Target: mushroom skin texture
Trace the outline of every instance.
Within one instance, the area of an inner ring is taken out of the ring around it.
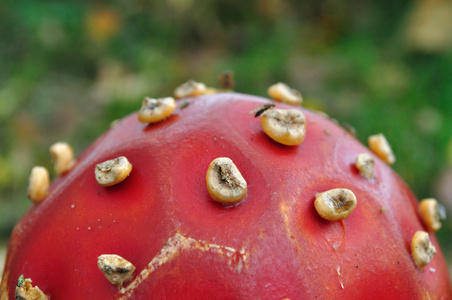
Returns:
[[[126,117],[115,124],[80,155],[74,167],[53,182],[46,199],[30,208],[16,226],[10,240],[0,292],[1,299],[14,299],[15,281],[22,273],[52,299],[358,299],[447,299],[451,297],[448,268],[435,235],[430,233],[431,241],[438,251],[431,261],[422,271],[417,268],[410,251],[412,235],[419,230],[426,230],[419,217],[416,198],[407,186],[391,168],[345,130],[323,115],[298,107],[306,115],[307,126],[305,140],[298,146],[279,145],[264,133],[259,120],[247,113],[269,101],[263,98],[240,94],[225,93],[182,99],[190,105],[178,109],[162,122],[149,125],[138,122],[136,113]],[[206,172],[211,161],[218,157],[230,157],[248,183],[247,195],[238,205],[227,207],[212,200],[206,188]],[[339,187],[350,189],[359,201],[355,210],[343,221],[326,221],[315,211],[314,202],[317,193]],[[111,187],[100,187],[92,174],[96,164],[120,156],[126,156],[133,165],[133,170],[126,181]],[[97,258],[103,254],[116,254],[130,261],[137,268],[131,280],[124,282],[122,288],[112,285],[97,267]],[[355,164],[356,156],[367,152],[375,158],[374,181],[361,176]],[[295,107],[277,102],[276,108],[290,109]]]

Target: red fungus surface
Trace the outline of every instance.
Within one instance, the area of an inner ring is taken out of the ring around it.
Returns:
[[[410,190],[391,168],[345,130],[325,116],[301,108],[306,118],[306,137],[299,146],[284,146],[270,139],[263,131],[259,119],[247,113],[269,100],[241,94],[225,93],[178,100],[179,106],[169,118],[151,125],[139,123],[135,113],[117,122],[78,158],[73,169],[53,181],[46,199],[31,207],[14,229],[9,245],[0,293],[2,299],[14,299],[15,281],[23,273],[51,299],[343,299],[448,299],[450,295],[449,276],[446,263],[433,232],[428,233],[437,253],[423,271],[417,267],[411,255],[411,239],[417,230],[427,231],[417,212],[418,202]],[[243,201],[233,206],[225,206],[212,200],[206,187],[206,173],[210,163],[217,157],[229,157],[247,182],[247,194]],[[342,221],[329,221],[320,217],[314,206],[315,194],[336,188],[350,189],[357,197],[357,205],[353,212]],[[110,187],[101,187],[95,180],[94,171],[97,164],[124,155],[134,167],[124,182]],[[117,254],[137,267],[131,279],[118,286],[111,284],[97,266],[98,257],[104,254]],[[375,158],[374,177],[370,180],[360,175],[355,165],[356,157],[362,153],[368,153]],[[275,108],[295,108],[278,102]]]

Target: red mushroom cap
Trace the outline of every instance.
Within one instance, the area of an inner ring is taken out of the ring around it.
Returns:
[[[117,122],[80,156],[72,169],[53,182],[46,199],[30,208],[15,228],[10,241],[0,295],[13,299],[16,280],[22,273],[52,299],[365,299],[445,299],[451,296],[447,265],[434,234],[428,234],[438,252],[422,271],[417,267],[411,255],[411,240],[415,232],[426,229],[420,220],[415,196],[391,168],[345,130],[323,115],[298,107],[306,117],[306,135],[301,145],[287,146],[279,144],[264,134],[259,119],[247,114],[269,100],[248,95],[226,93],[179,100],[188,103],[161,122],[149,125],[138,122],[136,113]],[[247,194],[241,202],[232,207],[213,201],[206,187],[206,173],[210,163],[217,157],[227,157],[232,160],[247,183]],[[356,195],[357,204],[352,213],[341,221],[328,221],[319,216],[314,206],[316,194],[336,188],[348,189]],[[93,173],[97,164],[121,156],[127,157],[133,168],[128,177],[116,186],[104,187],[98,184]],[[117,254],[137,267],[131,278],[120,286],[112,284],[97,267],[98,256],[106,254]],[[361,176],[355,165],[357,156],[362,153],[368,153],[375,158],[374,176],[371,180]],[[289,109],[295,107],[278,103],[275,108]]]

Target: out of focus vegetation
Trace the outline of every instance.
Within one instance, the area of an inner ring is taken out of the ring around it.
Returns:
[[[48,148],[55,141],[68,141],[78,154],[109,126],[110,122],[138,109],[144,96],[160,97],[172,94],[175,87],[191,78],[216,87],[218,74],[227,68],[236,71],[236,91],[266,96],[267,86],[282,80],[302,92],[305,106],[322,110],[356,128],[358,138],[367,144],[367,135],[383,132],[391,143],[398,159],[394,168],[409,184],[419,198],[436,197],[452,211],[452,2],[444,0],[394,1],[390,0],[373,1],[367,0],[337,1],[255,0],[249,1],[229,0],[207,1],[181,0],[151,1],[111,1],[107,4],[97,1],[62,1],[2,0],[0,5],[0,234],[2,239],[7,239],[14,224],[31,204],[25,196],[29,173],[33,165],[42,165],[52,170]],[[446,238],[452,231],[452,222],[448,221],[438,234],[447,252],[451,249]]]

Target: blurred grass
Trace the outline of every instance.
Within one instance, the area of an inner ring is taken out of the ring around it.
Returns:
[[[358,139],[365,143],[370,134],[383,132],[391,143],[398,159],[393,168],[406,180],[419,198],[435,196],[452,212],[451,176],[445,177],[452,171],[452,59],[451,22],[442,15],[452,15],[452,5],[447,1],[420,0],[416,1],[320,1],[258,0],[251,1],[225,0],[196,2],[191,0],[143,1],[112,1],[108,4],[76,1],[5,1],[0,2],[0,237],[7,239],[14,225],[30,204],[25,195],[28,175],[33,165],[42,165],[51,169],[48,147],[57,140],[70,142],[78,154],[109,126],[110,122],[138,109],[144,95],[158,97],[171,95],[175,87],[191,78],[215,87],[218,73],[228,68],[236,71],[236,91],[266,96],[266,87],[281,80],[301,91],[305,99],[305,106],[320,109],[356,128]],[[438,235],[447,253],[452,250],[448,237],[452,231],[452,222],[448,221]]]

